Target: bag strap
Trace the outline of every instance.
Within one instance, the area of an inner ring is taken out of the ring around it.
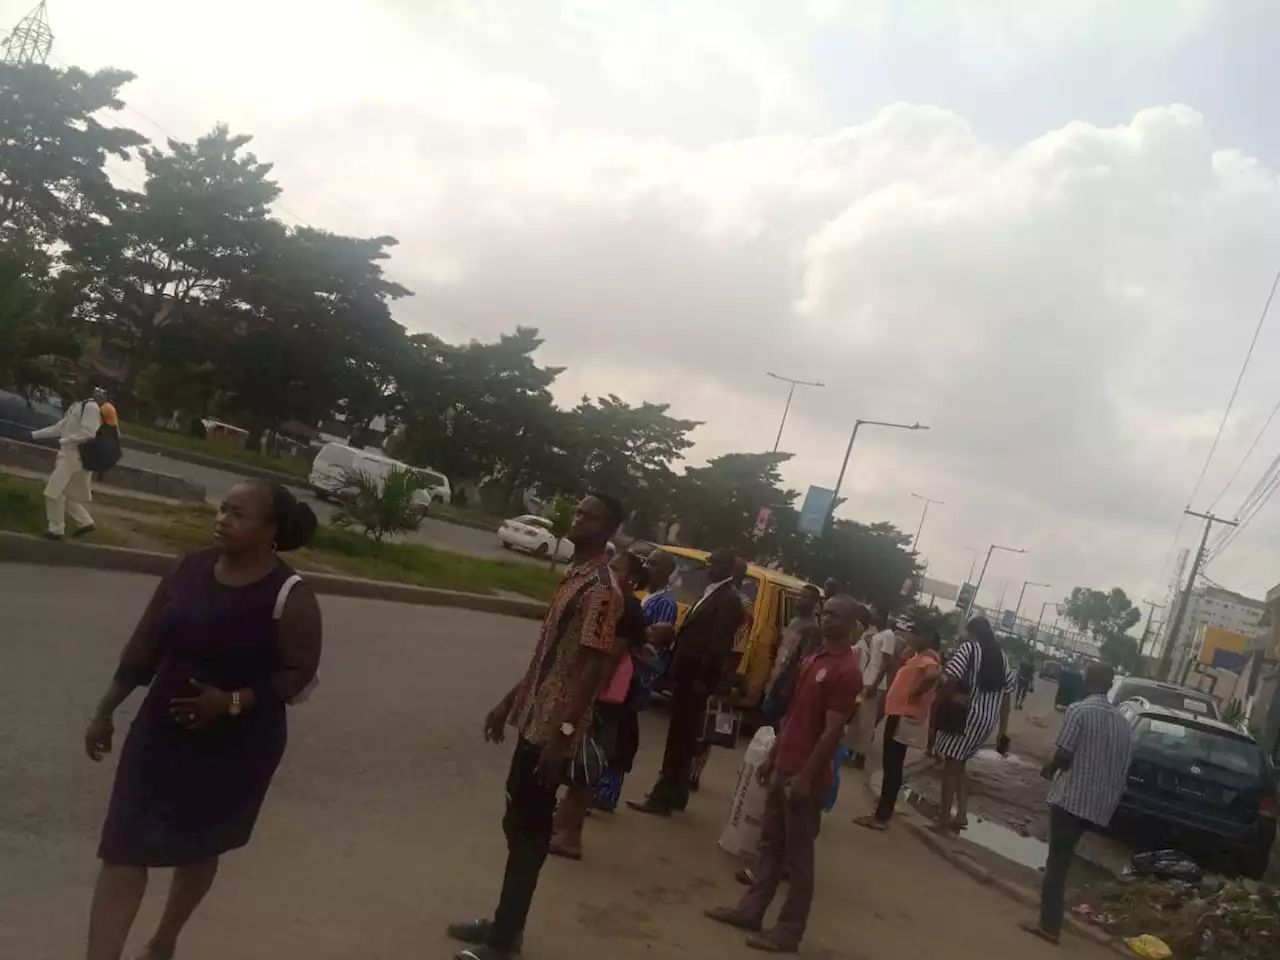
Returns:
[[[575,593],[565,605],[558,620],[553,638],[548,646],[539,669],[538,686],[539,688],[549,673],[558,655],[560,644],[569,625],[581,606],[583,598],[593,586],[598,585],[611,590],[614,585],[608,566],[603,565],[597,569],[595,582],[588,581]]]
[[[295,573],[287,578],[281,586],[276,598],[273,610],[272,617],[273,621],[279,621],[282,616],[289,596],[293,588],[302,581],[302,577]]]

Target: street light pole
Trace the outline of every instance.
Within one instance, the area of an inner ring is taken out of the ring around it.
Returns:
[[[773,450],[776,454],[778,450],[796,386],[803,386],[819,388],[825,387],[823,383],[804,381],[782,376],[768,371],[767,376],[789,384],[789,388],[786,402]]]
[[[1015,615],[1014,620],[1016,625],[1017,619],[1026,590],[1028,586],[1034,586],[1048,588],[1051,584],[1026,581],[1023,585],[1022,590],[1020,591],[1018,603],[1015,609]]]
[[[1014,553],[1023,554],[1027,553],[1025,549],[1007,547],[996,544],[992,544],[988,550],[979,577],[972,594],[965,612],[965,619],[968,619],[976,600],[978,594],[993,552],[997,550]]]
[[[981,552],[981,551],[976,548],[963,548],[972,553],[973,557],[968,575],[965,581],[967,583],[972,583],[974,571],[976,567],[977,559]]]
[[[831,523],[836,505],[859,429],[862,425],[876,426],[915,431],[926,430],[930,428],[918,422],[909,425],[905,424],[857,419],[854,425],[832,495],[827,514],[827,526]]]
[[[1042,605],[1041,613],[1037,622],[1036,635],[1039,639],[1040,631],[1044,617],[1045,611],[1050,604],[1054,604],[1056,602],[1051,600],[1049,601],[1045,601]]]
[[[924,502],[924,506],[913,544],[913,551],[919,554],[919,543],[922,530],[930,505],[934,504],[945,505],[945,501],[930,498],[922,496],[913,492],[909,495]]]
[[[1160,604],[1143,599],[1141,604],[1149,606],[1148,617],[1141,638],[1139,648],[1140,656],[1145,656],[1145,650],[1150,633],[1155,609],[1164,609],[1165,604]]]

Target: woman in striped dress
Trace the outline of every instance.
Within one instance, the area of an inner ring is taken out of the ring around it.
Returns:
[[[945,666],[939,693],[939,723],[935,744],[936,754],[944,760],[941,806],[938,825],[944,829],[963,829],[967,824],[968,785],[965,765],[984,745],[998,725],[998,748],[1002,754],[1008,751],[1007,728],[1015,676],[989,622],[978,616],[967,624],[962,634],[962,642]],[[952,722],[947,724],[942,704],[949,701]],[[963,723],[959,722],[960,710],[964,710]]]

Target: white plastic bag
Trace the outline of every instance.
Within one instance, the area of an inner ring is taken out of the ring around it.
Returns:
[[[758,729],[744,754],[735,789],[732,797],[727,821],[719,841],[720,848],[734,856],[754,858],[757,852],[768,790],[757,783],[757,771],[764,762],[777,737],[773,728],[766,726]]]

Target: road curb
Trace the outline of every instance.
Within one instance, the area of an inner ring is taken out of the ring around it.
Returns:
[[[546,609],[544,604],[535,601],[475,594],[382,581],[375,581],[307,571],[303,576],[317,593],[339,596],[432,606],[452,607],[534,620],[541,620]],[[82,543],[51,541],[36,537],[0,531],[0,561],[62,567],[73,567],[162,576],[173,568],[177,555]]]
[[[895,816],[895,823],[899,823],[917,840],[933,853],[980,884],[990,887],[1011,900],[1033,911],[1039,910],[1039,893],[993,873],[959,848],[949,843],[924,824],[913,814]],[[1132,960],[1133,954],[1111,934],[1094,926],[1080,921],[1069,913],[1064,918],[1066,928],[1085,939]]]

